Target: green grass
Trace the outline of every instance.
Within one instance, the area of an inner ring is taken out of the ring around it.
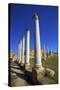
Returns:
[[[30,59],[30,64],[33,65],[34,65],[34,58]]]
[[[56,65],[58,61],[58,57],[57,56],[54,56],[47,58],[48,59],[44,62],[47,64],[51,64]]]
[[[55,71],[55,74],[54,79],[56,82],[57,84],[58,82],[58,55],[55,55],[51,57],[47,57],[46,61],[44,60],[42,60],[42,63],[43,67],[48,68],[49,68]],[[31,68],[30,66],[31,70],[34,65],[34,59],[30,59],[30,64]]]
[[[14,76],[12,72],[11,75],[11,87],[14,86],[15,86],[16,81],[17,77],[15,74]]]
[[[54,79],[56,82],[57,84],[58,82],[58,56],[56,55],[53,56],[48,58],[47,59],[46,61],[42,60],[43,67],[46,67],[51,69],[55,71],[55,74]]]
[[[59,56],[55,55],[51,57],[47,57],[46,61],[44,60],[42,60],[42,63],[43,67],[48,68],[49,68],[55,71],[55,74],[54,79],[57,84],[58,82],[58,57]],[[30,65],[29,69],[33,69],[32,68],[34,65],[34,58],[32,59],[30,59]],[[13,81],[17,78],[12,76],[13,82],[12,84],[14,84],[15,81]],[[17,64],[18,64],[16,60],[14,63]]]

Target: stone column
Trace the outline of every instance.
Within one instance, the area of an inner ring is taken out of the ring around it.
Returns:
[[[49,51],[50,53],[48,46],[47,48],[47,57],[49,57]]]
[[[51,48],[51,56],[53,56],[53,53]]]
[[[44,60],[46,60],[47,56],[47,52],[46,51],[45,44],[44,47]]]
[[[37,13],[35,13],[34,18],[35,30],[35,35],[34,36],[35,40],[34,38],[35,42],[34,46],[35,44],[35,67],[42,67],[41,56],[41,48],[40,39],[40,35],[39,22],[39,18]]]
[[[22,50],[21,59],[21,66],[24,66],[25,62],[25,58],[24,54],[25,50],[25,37],[23,35],[22,42],[22,48],[21,52]]]
[[[21,61],[21,57],[22,49],[21,51],[22,47],[22,40],[20,40],[20,42],[18,46],[18,55],[19,65]]]
[[[35,64],[33,69],[32,70],[33,76],[33,80],[36,85],[37,83],[38,82],[36,81],[41,80],[41,77],[42,79],[45,73],[43,72],[45,71],[43,67],[42,68],[41,55],[41,48],[40,39],[40,35],[39,22],[39,18],[37,13],[35,13],[34,17],[33,15],[34,21],[35,26],[34,24],[35,28],[35,30],[34,34],[35,32],[34,36],[35,44],[34,43],[35,47]]]
[[[30,30],[28,29],[26,29],[26,57],[25,64],[25,68],[28,68],[30,64],[29,62],[29,58],[30,48]]]
[[[20,44],[19,42],[18,49],[18,62],[20,65]]]

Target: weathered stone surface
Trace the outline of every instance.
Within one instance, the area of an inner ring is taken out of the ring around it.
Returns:
[[[16,73],[12,73],[13,76],[16,76]]]
[[[14,64],[12,63],[11,62],[12,65],[10,65],[10,77],[11,77],[9,82],[9,86],[13,87],[18,86],[28,86],[29,85],[26,75],[25,77],[25,73],[20,69],[19,70],[20,66],[19,68],[18,64],[16,65],[15,66],[15,61]]]
[[[20,66],[23,67],[24,67],[24,63],[20,63]]]
[[[19,60],[18,59],[18,57],[15,53],[11,52],[9,54],[9,58],[11,59],[9,59],[11,62]]]
[[[52,78],[54,77],[55,73],[55,71],[49,68],[46,68],[46,72],[45,70],[46,75]]]
[[[21,63],[20,66],[21,70],[25,70],[25,64]]]
[[[41,67],[42,68],[33,68],[32,73],[33,77],[32,75],[33,79],[32,77],[33,81],[34,82],[36,83],[39,79],[40,80],[44,77],[45,73],[45,68]]]
[[[32,73],[33,76],[32,77],[34,84],[40,84],[38,85],[43,84],[55,84],[56,83],[53,78],[55,74],[54,70],[52,70],[48,68],[45,68],[41,67],[43,68],[40,68],[36,69],[38,68],[33,68]],[[46,75],[46,76],[45,77],[45,75]]]
[[[56,84],[55,80],[51,79],[47,78],[49,77],[44,77],[40,80],[38,80],[39,84],[41,83],[43,85],[54,84]]]
[[[26,64],[25,65],[25,70],[28,71],[29,71],[31,66]]]

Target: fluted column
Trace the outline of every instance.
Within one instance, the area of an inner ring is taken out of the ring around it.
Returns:
[[[29,60],[30,47],[30,30],[28,29],[26,29],[26,58],[25,65],[28,66],[30,65]]]
[[[34,38],[35,42],[34,46],[35,44],[35,67],[41,67],[42,66],[41,59],[41,50],[40,37],[40,33],[39,22],[39,18],[37,13],[35,13],[34,18],[35,29],[35,33]]]

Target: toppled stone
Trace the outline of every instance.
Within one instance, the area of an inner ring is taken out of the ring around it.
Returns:
[[[41,68],[36,69],[38,68],[33,68],[32,72],[33,76],[32,75],[33,79],[32,77],[34,83],[36,84],[37,82],[38,81],[42,79],[44,77],[45,73],[45,68],[41,67]]]
[[[54,77],[55,73],[55,71],[49,68],[46,68],[46,72],[45,70],[47,76],[51,77],[52,79]]]
[[[12,73],[13,76],[16,76],[16,73]]]

